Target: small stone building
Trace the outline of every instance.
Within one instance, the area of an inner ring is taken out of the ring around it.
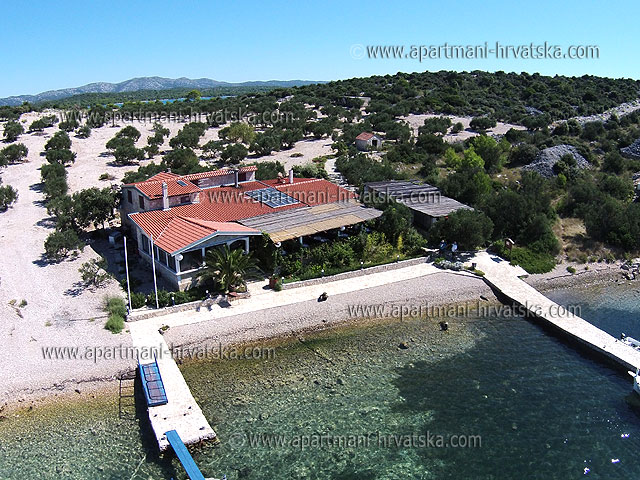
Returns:
[[[366,151],[379,149],[382,144],[382,138],[375,134],[370,132],[363,132],[356,137],[355,142],[356,148],[361,151]]]

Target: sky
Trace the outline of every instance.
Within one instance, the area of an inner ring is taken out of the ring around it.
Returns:
[[[231,82],[278,79],[331,80],[401,72],[452,70],[525,71],[530,73],[640,78],[640,37],[637,33],[640,2],[628,0],[613,2],[564,0],[527,2],[489,0],[409,1],[262,1],[245,0],[237,2],[201,1],[100,1],[33,0],[29,2],[4,2],[0,22],[0,43],[3,47],[0,97],[78,86],[93,82],[117,82],[140,76],[207,78]],[[566,59],[496,58],[491,52],[487,58],[430,58],[421,60],[409,58],[368,58],[367,46],[402,45],[409,51],[411,45],[439,46],[446,42],[450,45],[528,45],[558,45],[565,51],[570,45],[594,45],[598,47],[599,59]]]

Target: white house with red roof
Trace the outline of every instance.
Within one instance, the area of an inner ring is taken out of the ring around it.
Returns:
[[[249,238],[267,233],[275,243],[359,223],[379,216],[381,212],[362,206],[351,192],[323,179],[294,178],[292,170],[287,177],[263,181],[255,180],[256,166],[247,166],[236,169],[226,169],[187,175],[179,175],[169,172],[160,173],[144,181],[124,185],[122,189],[121,216],[123,225],[137,242],[140,256],[150,262],[154,259],[158,271],[177,288],[184,289],[194,285],[208,250],[224,245],[249,251]]]
[[[382,138],[374,133],[368,132],[362,132],[356,137],[355,142],[356,148],[361,151],[366,151],[378,149],[382,146]]]

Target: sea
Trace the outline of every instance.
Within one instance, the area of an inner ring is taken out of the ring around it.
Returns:
[[[574,479],[640,479],[640,399],[633,393],[631,377],[623,370],[540,325],[536,319],[493,316],[449,319],[449,331],[441,331],[435,318],[392,320],[351,325],[274,343],[274,354],[268,358],[187,362],[181,365],[183,375],[221,442],[217,445],[206,445],[193,450],[193,458],[206,478],[249,479]],[[8,413],[0,417],[0,479],[188,479],[174,455],[158,455],[142,400],[104,393],[88,400],[69,399]],[[595,287],[555,290],[546,294],[558,303],[579,308],[582,317],[617,337],[622,333],[640,339],[640,285],[615,283]]]

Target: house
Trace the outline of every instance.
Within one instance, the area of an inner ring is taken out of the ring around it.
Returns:
[[[294,178],[293,171],[289,170],[289,175],[270,180],[260,181],[255,179],[256,166],[248,166],[235,169],[224,169],[188,175],[179,175],[169,172],[162,172],[145,181],[127,184],[122,187],[121,216],[123,226],[137,242],[139,255],[149,263],[155,261],[157,271],[175,287],[182,290],[195,284],[208,250],[226,245],[249,252],[250,238],[267,233],[275,243],[359,223],[379,216],[380,212],[357,202],[354,194],[324,179]]]
[[[637,173],[634,173],[632,178],[634,186],[634,189],[637,195],[640,195],[640,172],[635,172]]]
[[[414,224],[424,229],[428,229],[437,221],[460,209],[472,210],[472,208],[453,199],[442,195],[437,187],[415,181],[405,181],[393,180],[389,181],[373,182],[365,184],[364,194],[368,200],[381,200],[385,198],[392,198],[396,201],[405,205],[412,211]]]
[[[382,144],[382,138],[377,135],[373,133],[367,132],[363,132],[356,137],[355,142],[356,148],[361,151],[367,151],[380,148]]]

